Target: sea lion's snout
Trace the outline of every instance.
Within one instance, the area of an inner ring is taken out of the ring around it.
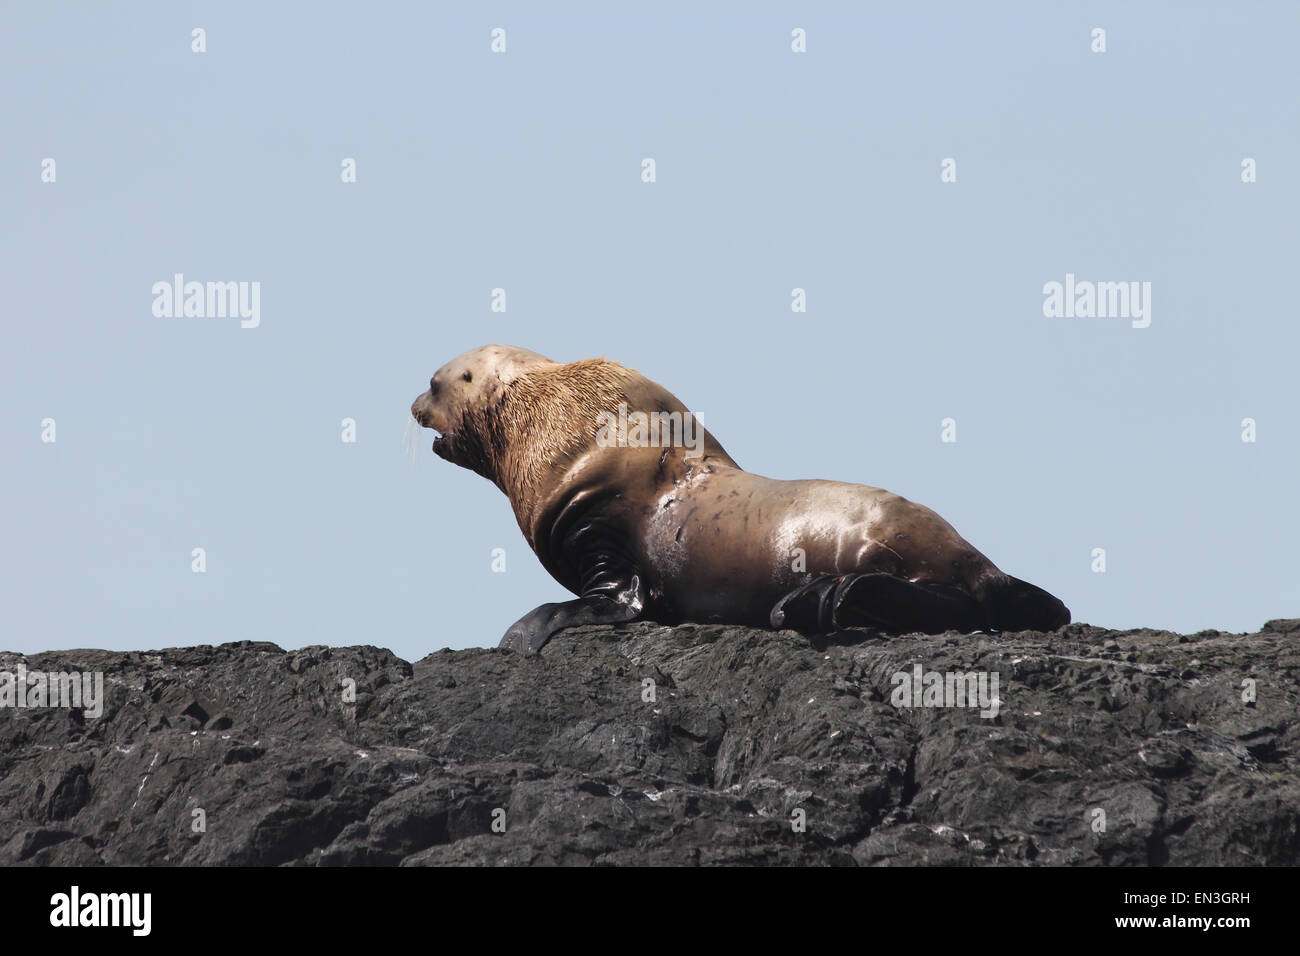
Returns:
[[[435,436],[431,447],[434,452],[444,459],[451,460],[447,444],[449,436],[447,429],[435,423],[430,409],[425,401],[428,395],[423,395],[412,404],[411,411],[412,416],[421,427],[433,430],[437,433]]]
[[[430,382],[430,388],[415,399],[411,406],[411,414],[421,427],[430,428],[440,432],[446,432],[446,417],[438,402],[440,388],[436,375]]]
[[[410,408],[411,417],[422,427],[427,428],[433,428],[430,418],[431,410],[431,403],[429,399],[429,394],[426,392],[417,397],[413,402]]]
[[[431,446],[434,453],[445,460],[455,462],[453,445],[454,431],[449,420],[450,413],[446,407],[451,396],[447,395],[440,380],[441,371],[430,379],[430,388],[417,397],[411,405],[411,415],[421,427],[428,428],[438,433]]]

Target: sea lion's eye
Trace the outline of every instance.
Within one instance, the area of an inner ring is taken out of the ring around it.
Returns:
[[[472,382],[472,375],[470,371],[465,371],[462,377],[465,382]]]

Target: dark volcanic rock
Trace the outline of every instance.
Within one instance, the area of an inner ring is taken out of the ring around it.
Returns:
[[[1269,622],[1257,635],[1115,631],[1074,624],[1057,633],[885,638],[857,631],[819,648],[798,635],[716,626],[586,627],[562,632],[537,659],[487,649],[435,653],[412,665],[374,647],[282,649],[249,643],[137,653],[65,651],[27,657],[0,653],[0,670],[103,671],[107,701],[100,718],[65,709],[0,709],[0,864],[390,865],[395,864],[1295,864],[1300,856],[1300,757],[1299,620]],[[967,706],[896,708],[893,676],[923,671],[997,673],[1000,710],[990,718]],[[344,682],[355,682],[355,700],[345,701]]]

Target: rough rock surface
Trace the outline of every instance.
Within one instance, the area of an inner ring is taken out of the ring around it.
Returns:
[[[240,643],[134,654],[88,650],[0,656],[0,670],[103,671],[107,702],[98,720],[66,709],[0,709],[0,864],[388,865],[487,864],[1295,864],[1300,856],[1300,620],[1285,620],[1250,635],[1105,630],[1076,624],[1054,633],[885,637],[854,631],[817,647],[797,635],[718,626],[584,627],[561,632],[538,659],[491,650],[439,651],[412,665],[377,647],[315,647],[288,653],[271,644]],[[893,676],[920,663],[925,671],[997,673],[1001,710],[989,719],[968,707],[895,707]],[[344,681],[356,681],[355,703],[344,702]]]

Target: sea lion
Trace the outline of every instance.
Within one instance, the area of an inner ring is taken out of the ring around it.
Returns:
[[[791,628],[811,635],[864,626],[891,633],[1055,629],[1071,621],[1064,603],[1040,588],[1004,574],[932,510],[876,487],[819,480],[774,480],[744,471],[672,393],[634,370],[600,358],[562,364],[526,349],[489,344],[465,353],[439,369],[410,409],[417,422],[440,433],[431,447],[439,456],[490,479],[508,496],[522,533],[547,571],[578,599],[540,606],[507,629],[500,646],[533,653],[566,625],[647,620],[669,624],[691,621]],[[644,426],[648,419],[679,429],[667,439]]]

